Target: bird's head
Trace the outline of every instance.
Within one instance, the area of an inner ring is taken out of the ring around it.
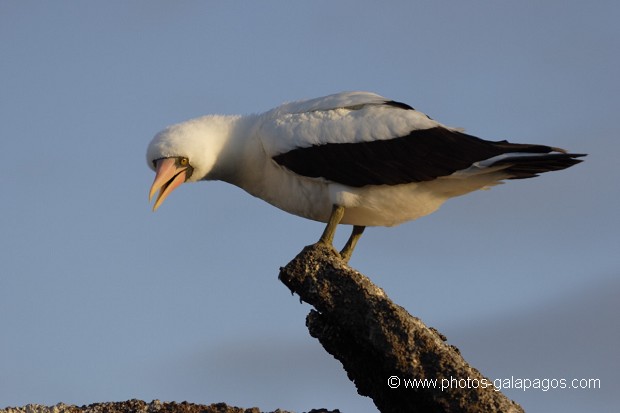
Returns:
[[[209,178],[209,173],[213,171],[219,153],[223,145],[223,138],[226,134],[224,127],[223,117],[211,116],[206,116],[168,127],[156,135],[150,143],[147,152],[147,165],[157,173],[150,189],[149,202],[158,193],[153,208],[153,212],[157,209],[171,192],[185,182],[193,182]]]

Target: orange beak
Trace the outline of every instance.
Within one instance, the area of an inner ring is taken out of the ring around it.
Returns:
[[[155,161],[156,171],[156,176],[150,189],[149,198],[149,203],[155,194],[158,190],[159,192],[153,207],[153,211],[156,211],[161,204],[172,191],[185,182],[187,166],[178,166],[176,158],[164,158]]]

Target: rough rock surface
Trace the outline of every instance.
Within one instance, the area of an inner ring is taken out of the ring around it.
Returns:
[[[317,244],[306,248],[280,271],[280,280],[303,300],[316,308],[307,317],[306,323],[311,335],[319,340],[325,349],[341,362],[349,377],[355,384],[359,394],[371,397],[381,413],[424,412],[469,412],[523,412],[522,408],[494,388],[491,380],[486,378],[463,359],[457,348],[446,343],[445,337],[391,301],[383,291],[362,274],[348,266],[331,248]],[[419,380],[418,386],[413,385],[412,380]]]
[[[237,407],[229,406],[224,403],[219,403],[208,405],[201,405],[184,402],[180,403],[172,402],[163,402],[156,400],[149,403],[139,400],[131,400],[122,402],[98,403],[80,407],[73,405],[68,405],[61,403],[54,406],[46,406],[35,404],[29,404],[23,407],[8,407],[4,409],[0,409],[0,413],[261,413],[260,409],[255,407],[246,409]],[[339,413],[339,410],[314,409],[307,413]],[[272,413],[293,413],[278,409]]]

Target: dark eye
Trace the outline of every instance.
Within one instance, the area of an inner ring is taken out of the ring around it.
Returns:
[[[179,164],[182,166],[187,166],[189,164],[189,160],[186,158],[184,157],[179,159]]]

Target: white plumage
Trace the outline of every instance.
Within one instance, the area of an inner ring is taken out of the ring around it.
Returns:
[[[579,162],[579,154],[568,154],[563,150],[546,146],[485,141],[465,134],[458,129],[447,127],[406,105],[369,92],[346,92],[320,98],[285,104],[260,115],[238,116],[209,115],[174,125],[157,134],[148,147],[147,162],[157,173],[150,196],[160,190],[154,209],[181,183],[205,180],[221,180],[235,185],[285,211],[305,218],[330,223],[320,241],[331,243],[336,225],[340,223],[356,225],[354,234],[343,251],[343,257],[347,260],[365,226],[391,226],[432,213],[447,199],[499,183],[502,179],[527,178],[546,171],[563,169]]]

